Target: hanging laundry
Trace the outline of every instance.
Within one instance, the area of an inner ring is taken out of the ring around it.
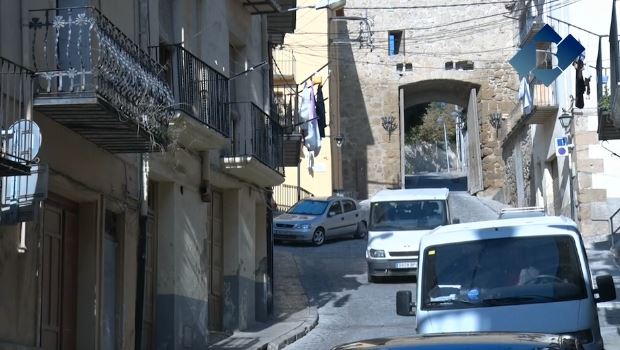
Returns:
[[[523,77],[520,84],[518,94],[518,98],[519,100],[523,100],[523,110],[524,114],[529,114],[532,110],[533,102],[530,89],[529,84],[526,77]]]
[[[318,123],[319,131],[321,138],[325,137],[326,119],[326,113],[324,99],[322,89],[322,85],[319,85],[316,96],[316,114],[318,119]]]
[[[315,98],[312,82],[307,82],[305,87],[301,94],[302,99],[300,109],[300,122],[303,122],[302,127],[305,131],[304,136],[304,144],[309,151],[312,151],[314,156],[318,155],[320,151],[320,134],[318,126],[316,114]]]
[[[584,107],[584,94],[586,90],[586,85],[583,76],[584,62],[580,57],[575,64],[576,74],[576,94],[575,107],[580,108],[580,109]]]

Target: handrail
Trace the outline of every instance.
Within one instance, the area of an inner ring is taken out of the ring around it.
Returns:
[[[613,221],[615,217],[619,214],[620,214],[620,208],[614,212],[615,213],[611,215],[609,219],[610,224],[610,228],[611,244],[612,248],[614,247],[615,239],[615,235],[619,233],[620,231],[620,226],[619,226],[616,228],[614,228],[614,223]]]
[[[102,97],[122,115],[131,119],[159,139],[164,140],[168,124],[173,115],[172,106],[174,100],[171,91],[160,76],[162,66],[134,42],[95,7],[69,7],[71,8],[30,10],[29,26],[32,37],[32,59],[38,86],[36,92],[40,95],[50,96],[71,95],[89,95],[96,94]]]

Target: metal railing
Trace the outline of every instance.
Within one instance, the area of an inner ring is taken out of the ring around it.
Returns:
[[[98,10],[91,7],[72,7],[35,10],[31,10],[29,26],[31,34],[32,56],[37,86],[36,95],[43,97],[71,97],[97,95],[103,98],[121,114],[133,120],[156,135],[163,132],[173,114],[171,108],[174,100],[172,93],[160,76],[162,67]]]
[[[165,76],[173,90],[176,102],[175,108],[184,112],[190,116],[227,137],[230,137],[230,116],[229,79],[180,45],[168,45],[151,48],[155,57],[160,57],[160,62],[167,70]]]
[[[315,195],[301,187],[286,184],[282,184],[273,188],[273,197],[276,203],[277,207],[277,211],[282,212],[287,211],[300,200],[311,197]]]
[[[251,102],[231,102],[232,125],[231,136],[231,146],[226,155],[236,157],[247,156],[251,156],[283,175],[285,170],[282,166],[283,144],[283,130],[279,123],[255,104]]]
[[[274,74],[275,77],[281,76],[281,78],[289,77],[293,77],[295,75],[296,63],[296,59],[294,55],[293,50],[281,49],[272,49],[273,60],[275,61]]]
[[[534,83],[533,85],[532,92],[533,106],[556,106],[557,104],[556,98],[553,86],[546,86],[541,83]]]
[[[620,214],[620,207],[619,209],[615,211],[613,215],[609,218],[610,226],[611,246],[613,248],[615,247],[615,243],[618,239],[617,236],[620,232],[620,225],[619,225],[615,227],[614,222],[614,218]]]
[[[0,56],[0,129],[1,151],[0,156],[11,161],[23,164],[28,164],[32,162],[36,152],[40,145],[40,137],[33,132],[34,124],[26,120],[31,118],[31,110],[33,79],[33,72],[30,70]],[[39,140],[32,140],[36,138]]]
[[[273,86],[273,100],[271,106],[271,115],[277,118],[285,133],[301,132],[300,131],[299,115],[297,111],[297,105],[298,101],[296,85],[286,85],[282,86]]]

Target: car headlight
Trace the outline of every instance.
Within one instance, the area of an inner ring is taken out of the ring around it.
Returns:
[[[590,329],[574,332],[564,333],[562,334],[567,335],[575,338],[582,344],[588,344],[593,342],[593,335]]]
[[[303,223],[305,224],[295,224],[294,228],[301,229],[309,229],[313,226],[312,225],[308,223]]]
[[[370,257],[375,258],[385,258],[385,252],[384,250],[380,250],[370,249]]]

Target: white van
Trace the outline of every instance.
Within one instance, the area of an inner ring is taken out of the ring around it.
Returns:
[[[441,225],[445,225],[452,222],[448,203],[449,191],[446,187],[437,189],[401,189],[383,190],[374,195],[370,200],[370,208],[368,230],[368,240],[366,252],[366,257],[368,268],[368,281],[373,282],[379,277],[411,275],[416,275],[418,263],[418,249],[420,238],[431,230]]]
[[[579,232],[575,223],[567,218],[550,216],[495,220],[441,227],[424,236],[420,242],[419,271],[416,300],[413,304],[410,291],[398,291],[397,296],[397,314],[408,316],[416,315],[417,332],[421,334],[464,332],[532,332],[565,334],[577,337],[586,349],[604,349],[600,332],[597,309],[597,303],[616,299],[615,286],[611,276],[601,276],[596,279],[598,289],[593,288],[585,249]]]

